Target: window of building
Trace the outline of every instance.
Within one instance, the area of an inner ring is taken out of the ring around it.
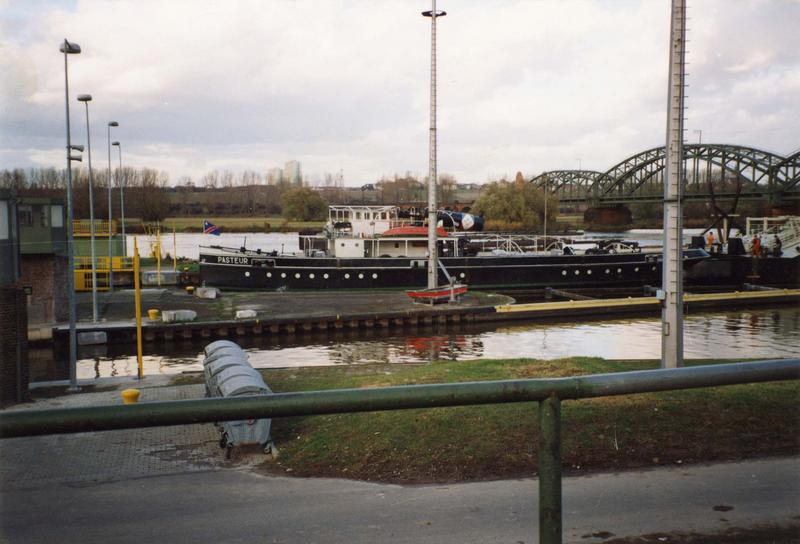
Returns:
[[[63,206],[59,205],[51,205],[50,208],[50,223],[51,227],[56,228],[63,228],[64,224],[63,219]]]
[[[0,201],[0,240],[7,240],[9,237],[9,220],[8,201]]]
[[[34,224],[32,207],[29,205],[19,205],[18,208],[18,212],[19,222],[20,226],[33,226]]]
[[[40,225],[46,227],[50,226],[50,206],[44,205],[38,208],[40,219]]]

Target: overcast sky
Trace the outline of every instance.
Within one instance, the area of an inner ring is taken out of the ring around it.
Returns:
[[[82,1],[0,0],[0,168],[43,166],[64,167],[64,62],[57,48],[65,37],[81,45],[83,53],[69,58],[73,142],[85,143],[85,112],[75,98],[79,93],[92,93],[91,113],[94,167],[106,167],[106,122],[119,121],[111,137],[122,142],[124,164],[168,171],[174,184],[182,176],[200,177],[210,169],[265,170],[296,158],[311,181],[342,170],[347,185],[358,185],[398,173],[427,174],[430,22],[419,14],[431,5],[424,0]],[[481,182],[522,171],[527,175],[554,169],[606,169],[630,155],[665,143],[670,0],[543,1],[521,0],[438,0],[438,7],[449,12],[438,24],[439,64],[439,173],[453,173],[460,182]],[[689,9],[687,142],[697,141],[701,129],[703,142],[741,144],[785,154],[800,147],[800,0],[692,0]]]

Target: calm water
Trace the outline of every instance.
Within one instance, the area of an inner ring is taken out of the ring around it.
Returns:
[[[517,323],[510,325],[460,325],[420,332],[412,336],[388,334],[384,331],[344,331],[333,335],[289,336],[240,339],[240,343],[247,349],[253,367],[264,368],[382,363],[421,363],[437,360],[466,360],[482,358],[526,357],[552,359],[570,356],[596,356],[613,359],[660,358],[660,320],[655,317],[578,323]],[[701,313],[687,316],[685,322],[685,357],[690,358],[763,358],[800,357],[800,307],[780,307],[747,311]],[[78,364],[78,379],[136,374],[135,346],[101,346],[95,351],[82,351]],[[202,370],[201,357],[202,343],[184,342],[168,346],[151,346],[146,349],[144,360],[145,374],[169,374]],[[52,355],[40,354],[41,361],[32,361],[33,379],[53,379],[40,376]]]

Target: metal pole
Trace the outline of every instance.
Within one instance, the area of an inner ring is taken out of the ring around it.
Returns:
[[[86,111],[87,139],[88,166],[89,174],[89,197],[90,219],[91,264],[92,276],[92,316],[93,322],[97,322],[98,318],[97,289],[96,259],[95,236],[94,210],[93,203],[93,174],[91,158],[90,130],[88,101],[85,101]]]
[[[68,75],[68,56],[70,48],[69,42],[66,38],[63,45],[65,69],[65,88],[66,122],[67,188],[67,252],[68,256],[67,279],[69,326],[69,384],[68,392],[76,392],[80,390],[77,384],[76,372],[77,350],[76,323],[76,304],[74,284],[74,251],[73,218],[71,156],[71,146],[69,100]]]
[[[135,313],[137,336],[137,378],[142,380],[143,376],[142,345],[142,332],[140,276],[140,261],[137,240],[134,236],[134,272],[135,294]]]
[[[123,246],[123,256],[127,256],[127,246],[125,226],[124,201],[124,187],[126,178],[123,174],[122,170],[121,147],[121,143],[116,142],[119,154],[119,168],[118,177],[120,184],[120,198],[121,208],[120,213],[121,231]]]
[[[545,184],[544,197],[544,204],[543,239],[544,237],[543,245],[543,249],[546,250],[547,246],[547,239],[546,241],[547,233],[547,208],[548,186],[548,182],[549,180],[546,174],[544,180]]]
[[[562,500],[560,434],[560,399],[553,392],[549,397],[539,403],[539,411],[540,433],[538,458],[539,472],[539,532],[541,544],[560,544],[562,540]]]
[[[109,278],[109,293],[113,292],[114,283],[113,280],[113,248],[112,225],[113,210],[112,207],[112,197],[113,189],[111,163],[111,148],[110,131],[112,126],[118,126],[118,123],[114,122],[109,122],[107,126],[108,160],[108,175],[107,179],[108,185],[108,252],[109,266],[108,270]]]
[[[0,438],[186,424],[247,419],[288,417],[326,414],[522,402],[545,402],[554,394],[560,399],[592,398],[771,381],[800,380],[800,359],[778,360],[697,366],[674,369],[663,369],[549,379],[532,379],[347,389],[283,393],[264,395],[141,403],[136,405],[98,406],[65,409],[9,410],[0,411]],[[552,409],[553,400],[547,406]]]
[[[660,295],[662,302],[662,368],[675,368],[683,366],[683,330],[682,209],[683,129],[685,55],[685,0],[672,0],[667,130],[667,154],[665,162],[663,218],[663,248],[662,291]]]
[[[436,0],[432,0],[432,10],[423,12],[423,16],[430,17],[431,21],[431,59],[430,82],[430,118],[429,141],[429,165],[428,188],[428,253],[427,288],[434,288],[438,286],[437,224],[437,199],[436,194],[437,172],[437,150],[436,113],[436,18],[446,15],[446,11],[436,11]]]
[[[156,232],[156,243],[157,275],[157,286],[161,288],[161,247],[160,226],[158,226]]]

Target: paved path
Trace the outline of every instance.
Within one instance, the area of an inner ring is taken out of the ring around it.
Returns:
[[[238,455],[227,462],[216,444],[217,434],[212,425],[186,426],[0,440],[0,542],[148,542],[286,542],[531,543],[537,541],[537,482],[533,479],[427,486],[400,486],[327,479],[306,479],[266,476],[251,469],[266,460],[261,453]],[[759,524],[800,525],[800,457],[674,468],[568,478],[564,480],[565,542],[598,543],[604,531],[621,537],[654,532],[692,531],[707,533]],[[39,401],[33,408],[119,403],[118,390]],[[202,386],[145,387],[142,400],[193,398],[202,395]]]

